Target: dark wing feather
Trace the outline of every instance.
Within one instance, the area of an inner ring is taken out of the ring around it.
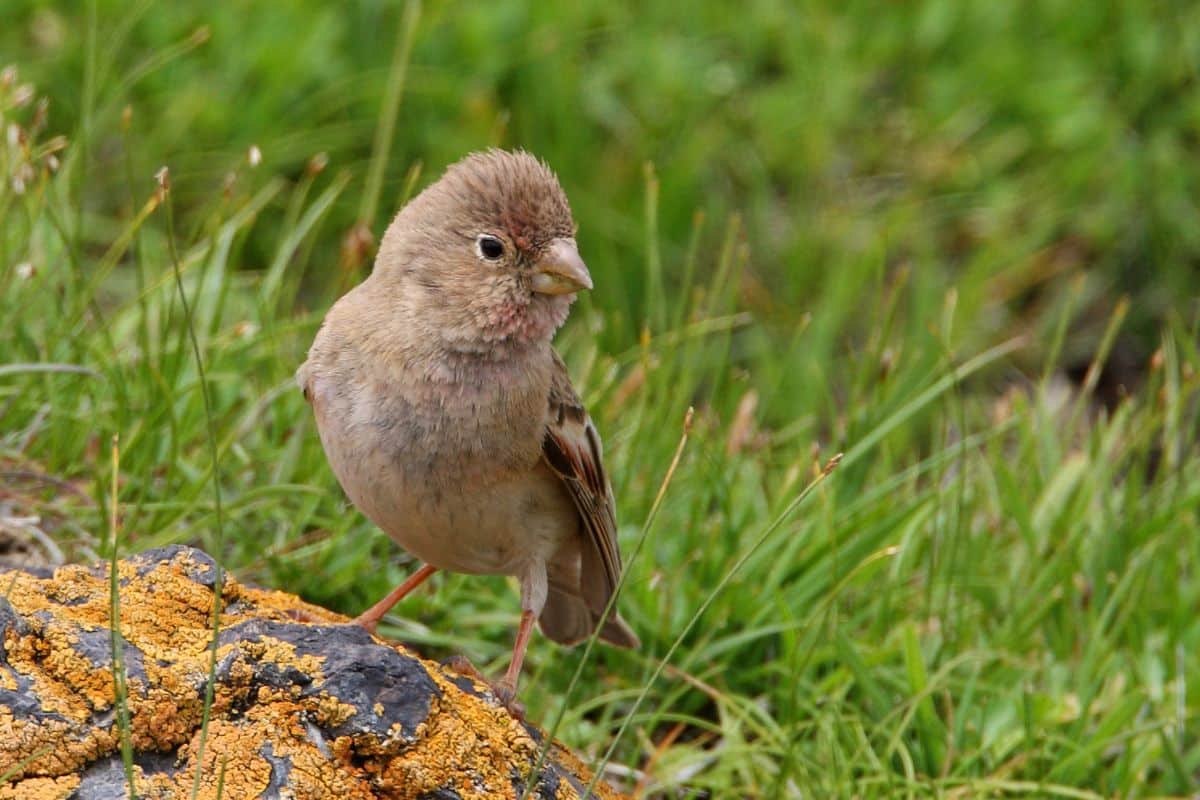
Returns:
[[[554,353],[555,369],[550,392],[547,423],[543,443],[543,455],[547,463],[563,481],[578,510],[585,539],[583,546],[583,572],[584,594],[594,612],[600,614],[620,579],[621,563],[616,536],[615,505],[611,488],[603,466],[601,445],[596,429],[573,388],[565,366],[559,356]],[[592,582],[602,578],[602,586],[595,586],[599,591],[588,591]],[[601,569],[588,569],[589,565],[597,562]]]

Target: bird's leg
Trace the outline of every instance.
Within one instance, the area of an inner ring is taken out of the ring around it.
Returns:
[[[392,607],[436,572],[438,568],[425,564],[382,599],[367,610],[355,618],[353,622],[373,633],[377,624]]]
[[[536,618],[532,611],[523,610],[513,651],[512,658],[503,678],[495,684],[493,688],[500,702],[511,709],[515,699],[520,672]]]
[[[548,589],[548,584],[545,563],[540,562],[529,565],[521,579],[522,614],[514,645],[512,658],[503,678],[495,684],[494,689],[498,699],[512,711],[515,707],[515,699],[519,677],[534,624],[545,605]]]

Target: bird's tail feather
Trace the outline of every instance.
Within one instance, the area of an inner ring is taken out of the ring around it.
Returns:
[[[600,621],[599,615],[593,613],[581,596],[562,591],[551,585],[545,606],[539,619],[539,626],[548,638],[565,645],[573,645],[587,639]],[[640,645],[638,638],[625,622],[614,611],[601,625],[599,635],[601,639],[619,647],[634,648]]]

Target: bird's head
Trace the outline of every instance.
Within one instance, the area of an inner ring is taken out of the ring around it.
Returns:
[[[450,166],[442,177],[412,200],[397,216],[383,238],[372,277],[403,296],[403,306],[426,317],[445,347],[466,351],[492,349],[501,344],[521,346],[549,341],[566,316],[578,290],[592,289],[592,281],[575,243],[576,228],[566,196],[554,174],[542,161],[523,151],[492,150],[472,154]]]

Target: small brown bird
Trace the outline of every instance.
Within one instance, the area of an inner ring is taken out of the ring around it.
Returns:
[[[604,616],[621,574],[613,496],[602,462],[600,438],[551,343],[578,291],[592,288],[592,280],[575,244],[576,227],[564,192],[552,170],[529,153],[491,150],[463,158],[401,210],[384,234],[371,276],[333,304],[296,378],[312,406],[328,461],[350,500],[398,544],[426,563],[356,621],[370,629],[399,600],[438,570],[515,576],[520,580],[522,613],[509,668],[494,689],[502,702],[511,706],[534,620],[549,638],[570,646],[599,630],[599,637],[617,646],[636,647],[639,639],[614,611]]]

